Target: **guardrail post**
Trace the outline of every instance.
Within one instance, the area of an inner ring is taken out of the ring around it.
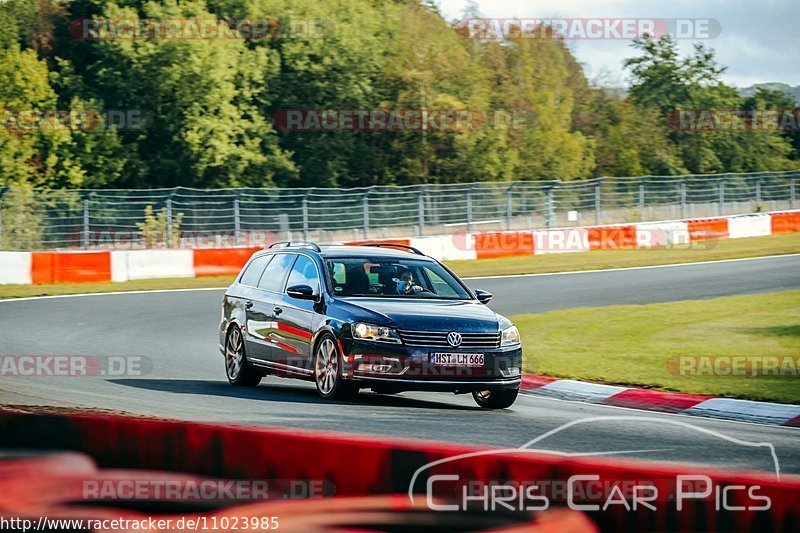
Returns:
[[[796,189],[795,178],[791,177],[793,178],[790,178],[790,209],[794,209],[795,207],[796,193]]]
[[[467,191],[467,232],[471,232],[473,223],[473,203],[472,199],[473,185],[470,185]]]
[[[172,199],[167,197],[166,204],[166,229],[165,248],[171,248],[172,244]]]
[[[640,221],[644,221],[645,199],[645,181],[643,178],[638,185],[639,207],[639,212],[640,210],[639,217]]]
[[[420,186],[418,193],[418,216],[419,234],[420,236],[424,235],[425,219],[425,186]]]
[[[512,191],[515,184],[512,182],[510,186],[506,189],[505,200],[506,229],[509,230],[511,229],[512,219]]]
[[[718,181],[719,206],[720,204],[719,210],[719,214],[722,215],[724,214],[725,190],[725,176]]]
[[[234,216],[234,245],[239,247],[240,241],[240,232],[241,228],[240,223],[240,202],[237,191],[237,197],[234,198],[233,206]]]
[[[545,228],[551,228],[554,226],[555,219],[554,190],[556,186],[560,183],[560,179],[556,179],[551,181],[545,190],[546,200],[546,209]]]
[[[680,183],[680,219],[685,219],[686,218],[685,214],[686,210],[687,197],[686,188],[686,182],[682,180]]]
[[[83,198],[83,223],[82,240],[81,247],[86,250],[89,246],[90,232],[89,209],[89,202],[88,198]]]
[[[309,224],[308,201],[308,197],[310,193],[310,190],[306,190],[304,195],[302,199],[302,228],[303,240],[309,240]]]

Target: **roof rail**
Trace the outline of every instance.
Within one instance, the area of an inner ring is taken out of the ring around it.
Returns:
[[[277,241],[267,246],[266,249],[270,249],[279,245],[283,245],[283,247],[295,247],[293,246],[309,248],[317,252],[321,252],[320,247],[316,243],[309,241],[292,241],[287,240],[283,241]]]
[[[384,247],[393,248],[397,248],[405,250],[410,251],[417,255],[425,256],[425,254],[418,249],[414,247],[408,245],[396,243],[388,243],[390,242],[382,243],[376,242],[374,243],[363,243],[358,246],[368,246],[381,248]]]

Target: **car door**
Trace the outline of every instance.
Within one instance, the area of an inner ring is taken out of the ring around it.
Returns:
[[[245,304],[247,308],[247,333],[245,337],[249,343],[248,356],[256,363],[267,363],[271,361],[274,344],[272,334],[278,329],[275,322],[274,303],[277,293],[282,287],[290,265],[294,258],[291,254],[278,253],[270,256],[271,260],[265,267],[256,285],[251,291],[251,297]]]
[[[255,257],[245,269],[239,280],[239,288],[236,306],[241,306],[240,312],[245,316],[244,331],[245,348],[249,359],[259,361],[268,359],[270,348],[262,338],[261,333],[270,317],[265,313],[269,308],[264,301],[265,296],[258,286],[261,278],[266,268],[273,258],[272,253]],[[269,300],[272,301],[272,296],[268,296]]]
[[[273,359],[276,364],[288,366],[288,371],[306,375],[310,375],[313,369],[311,353],[312,349],[311,343],[313,335],[313,324],[316,302],[311,300],[304,300],[291,297],[286,292],[286,288],[301,285],[306,285],[312,288],[313,294],[320,295],[321,286],[319,269],[313,258],[303,254],[299,254],[290,271],[286,284],[275,302],[276,321],[278,325],[278,330],[273,350]]]

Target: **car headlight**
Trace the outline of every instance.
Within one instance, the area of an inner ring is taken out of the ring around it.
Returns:
[[[512,346],[520,344],[520,334],[516,326],[513,325],[501,331],[501,347]]]
[[[401,344],[401,340],[396,331],[392,328],[363,323],[360,322],[353,325],[352,329],[353,337],[357,339]]]

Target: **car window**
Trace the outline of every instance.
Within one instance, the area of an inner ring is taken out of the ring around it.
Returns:
[[[260,280],[258,287],[262,289],[274,292],[280,292],[283,288],[283,283],[287,272],[292,262],[296,256],[292,254],[281,253],[276,255],[274,260],[270,262]]]
[[[287,287],[298,285],[308,285],[318,294],[319,283],[317,269],[312,259],[303,255],[299,255],[293,266],[287,283]]]
[[[458,298],[459,294],[455,289],[436,272],[428,268],[424,268],[424,272],[430,281],[431,283],[432,289],[437,295],[450,298]]]
[[[244,285],[255,287],[258,286],[259,281],[267,265],[274,255],[264,255],[257,257],[251,261],[242,275],[239,282]]]
[[[337,257],[326,259],[326,267],[334,294],[339,296],[370,297],[434,298],[441,299],[471,299],[470,293],[445,268],[435,262],[406,258],[362,257]]]

